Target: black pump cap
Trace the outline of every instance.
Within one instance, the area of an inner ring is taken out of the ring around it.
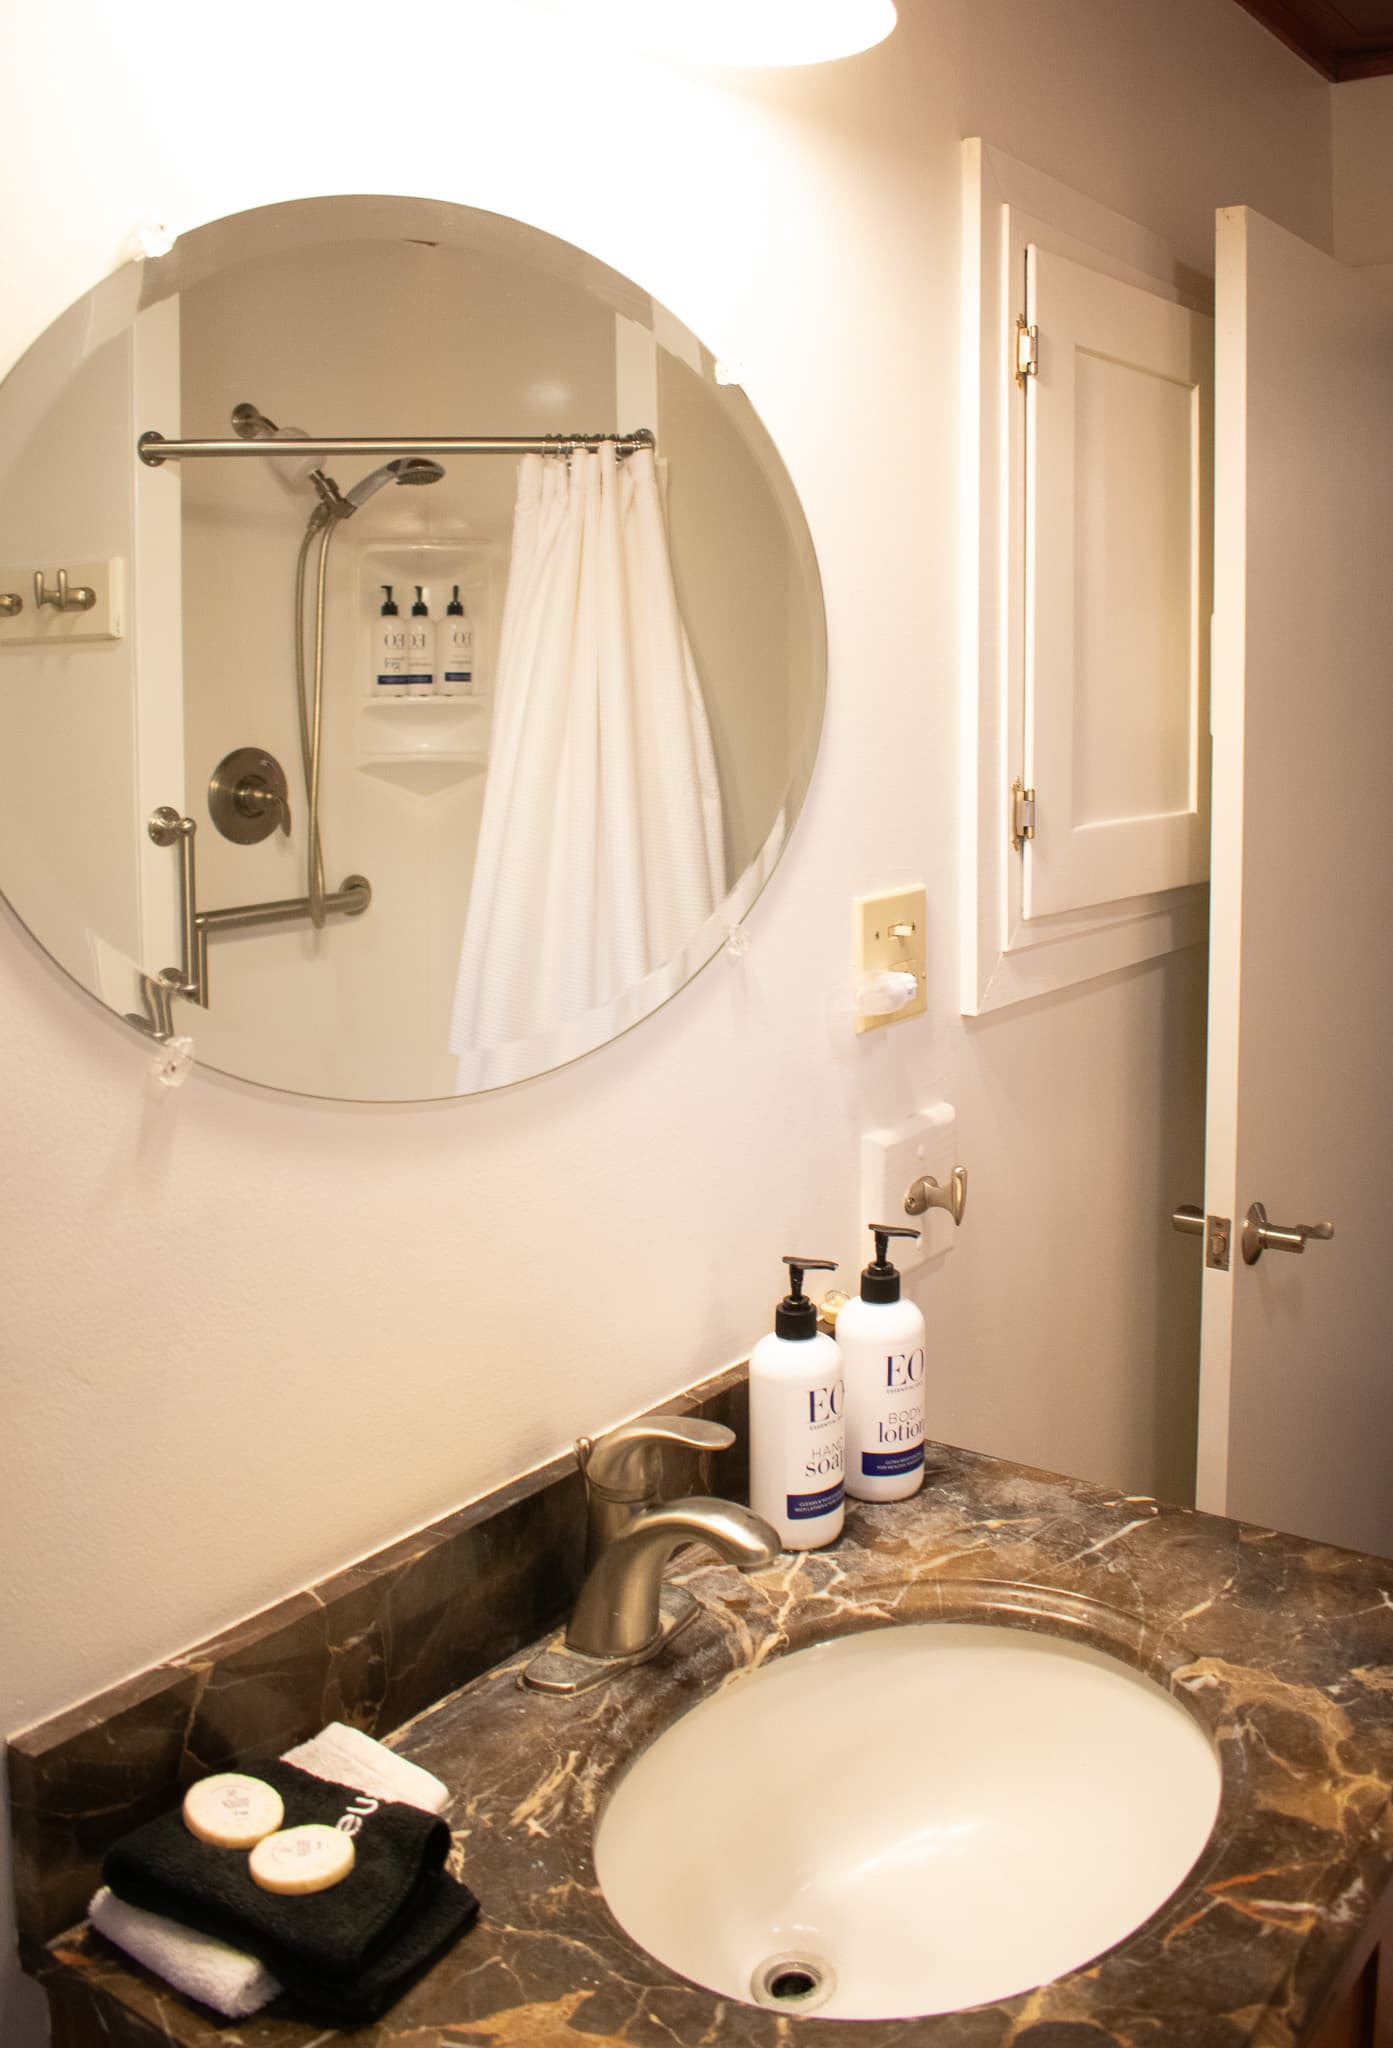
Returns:
[[[414,586],[416,593],[416,601],[412,607],[412,616],[428,616],[427,607],[423,598],[423,586]]]
[[[384,584],[379,587],[385,592],[385,600],[381,607],[381,616],[396,616],[399,610],[393,599],[393,587],[389,584]]]
[[[456,616],[462,616],[464,608],[459,598],[459,585],[455,583],[452,587],[452,600],[447,606],[447,615]]]
[[[818,1307],[802,1293],[804,1271],[812,1269],[834,1271],[838,1262],[786,1255],[783,1261],[790,1269],[791,1292],[777,1305],[775,1316],[775,1334],[782,1338],[797,1340],[810,1339],[817,1335]]]
[[[870,1303],[893,1303],[901,1297],[901,1275],[888,1259],[888,1240],[893,1237],[918,1239],[921,1233],[913,1228],[872,1224],[868,1226],[875,1235],[876,1261],[862,1270],[861,1278],[861,1300]]]

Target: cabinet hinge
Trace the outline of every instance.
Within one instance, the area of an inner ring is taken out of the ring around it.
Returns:
[[[1015,374],[1018,385],[1024,388],[1027,377],[1039,375],[1039,331],[1037,325],[1027,323],[1025,316],[1021,314],[1016,322],[1016,349]]]
[[[1036,793],[1034,788],[1025,789],[1018,776],[1011,786],[1010,825],[1012,845],[1017,852],[1022,852],[1026,841],[1033,840],[1035,836]]]

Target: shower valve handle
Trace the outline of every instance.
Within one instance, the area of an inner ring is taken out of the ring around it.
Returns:
[[[249,818],[258,818],[270,813],[277,816],[284,835],[288,837],[291,831],[291,817],[289,804],[285,796],[265,783],[259,776],[252,775],[243,779],[237,786],[234,798],[239,809]]]
[[[286,776],[274,756],[259,748],[241,747],[226,755],[213,772],[208,785],[208,803],[211,820],[221,834],[240,846],[260,843],[279,827],[288,838],[292,828]]]

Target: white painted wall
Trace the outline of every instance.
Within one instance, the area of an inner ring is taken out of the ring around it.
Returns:
[[[966,1026],[956,1011],[956,502],[959,138],[975,132],[1167,235],[1197,271],[1211,266],[1213,207],[1242,199],[1326,247],[1330,241],[1329,100],[1323,83],[1226,0],[1175,0],[1163,13],[1125,0],[907,0],[892,43],[844,66],[768,77],[680,74],[536,41],[525,6],[418,0],[407,41],[417,65],[464,50],[467,121],[384,118],[376,10],[244,0],[234,15],[148,0],[139,15],[73,0],[61,87],[11,96],[0,145],[11,205],[0,363],[112,264],[137,221],[179,226],[310,191],[419,191],[512,213],[581,244],[641,282],[723,355],[735,356],[802,494],[826,581],[831,693],[820,767],[787,858],[750,920],[750,956],[720,960],[642,1029],[563,1073],[446,1108],[383,1110],[304,1104],[197,1075],[173,1095],[146,1080],[147,1052],[73,992],[10,921],[0,931],[0,1018],[6,1126],[0,1728],[16,1729],[371,1548],[742,1352],[765,1325],[789,1248],[862,1261],[855,1186],[859,1134],[941,1095],[956,1102],[973,1197],[959,1250],[916,1285],[935,1343],[930,1426],[941,1436],[1135,1487],[1183,1492],[1192,1455],[1196,1270],[1162,1216],[1199,1188],[1204,961],[1193,952]],[[930,1003],[924,1019],[858,1040],[849,1031],[849,898],[916,877],[929,883]],[[53,78],[43,18],[32,9],[9,23],[9,75]],[[0,2039],[23,2048],[43,2038],[31,1989],[0,1974]],[[623,89],[559,105],[556,77],[623,79]],[[249,139],[246,98],[263,76],[276,99]]]

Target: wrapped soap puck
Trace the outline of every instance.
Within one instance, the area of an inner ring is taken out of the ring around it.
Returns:
[[[185,1826],[200,1840],[213,1846],[230,1849],[249,1849],[282,1827],[285,1805],[275,1788],[259,1779],[241,1773],[222,1773],[200,1780],[190,1787],[184,1798],[182,1812]]]
[[[321,1823],[308,1823],[281,1830],[262,1838],[251,1851],[248,1868],[256,1885],[269,1892],[287,1895],[304,1895],[326,1890],[342,1881],[354,1867],[355,1851],[352,1837],[339,1828]]]

